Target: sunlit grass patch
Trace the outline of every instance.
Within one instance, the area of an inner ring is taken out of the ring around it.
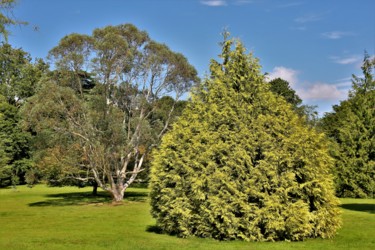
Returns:
[[[90,187],[80,189],[75,187],[51,188],[39,185],[31,189],[23,186],[14,189],[0,189],[0,249],[12,250],[17,249],[67,249],[71,250],[78,249],[210,249],[270,249],[274,250],[285,249],[375,249],[375,217],[374,213],[375,199],[342,199],[342,207],[344,224],[334,239],[326,240],[317,239],[300,242],[279,242],[251,243],[239,241],[222,242],[209,239],[190,238],[183,239],[163,234],[158,231],[154,221],[150,215],[150,208],[148,202],[148,190],[143,188],[132,188],[126,193],[124,202],[119,206],[113,206],[110,198],[105,192],[99,192],[99,196],[92,196]]]

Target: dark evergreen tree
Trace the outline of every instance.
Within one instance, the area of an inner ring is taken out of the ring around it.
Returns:
[[[0,186],[4,186],[34,182],[33,162],[31,155],[30,141],[32,136],[27,131],[23,131],[20,124],[22,119],[19,113],[20,108],[28,97],[32,96],[35,92],[36,84],[47,69],[46,65],[41,59],[32,64],[29,54],[20,49],[16,49],[9,45],[1,43],[0,50],[0,140],[2,140],[1,146],[0,161]]]
[[[362,78],[353,75],[352,86],[348,99],[333,107],[334,111],[326,114],[322,121],[322,127],[330,138],[337,144],[333,146],[332,154],[336,160],[335,175],[335,179],[337,195],[341,197],[355,197],[357,198],[374,197],[375,185],[375,82],[372,71],[375,66],[375,60],[365,54],[364,60],[362,68],[364,77]]]
[[[328,238],[334,236],[340,224],[339,212],[337,207],[338,201],[334,194],[332,179],[330,174],[332,161],[327,151],[327,146],[324,135],[307,126],[284,99],[273,94],[269,89],[261,72],[259,63],[251,54],[247,55],[241,42],[225,39],[221,56],[222,62],[212,61],[210,67],[211,74],[193,94],[192,99],[169,133],[165,135],[159,148],[155,151],[151,174],[151,199],[152,213],[162,231],[184,237],[192,236],[207,237],[223,240],[240,239],[251,241],[300,240],[317,237]]]
[[[306,123],[312,126],[316,126],[318,119],[318,113],[316,110],[317,106],[311,105],[305,105],[307,104],[302,105],[302,100],[297,94],[295,90],[290,87],[289,82],[280,78],[275,78],[277,79],[274,79],[269,82],[270,88],[271,91],[275,94],[284,97],[286,101],[290,104],[291,104],[293,110],[295,110],[299,115],[305,119]]]
[[[302,100],[290,86],[288,81],[284,80],[280,78],[275,78],[277,79],[274,79],[269,82],[270,86],[270,90],[274,93],[275,93],[284,97],[288,103],[289,103],[293,106],[296,110],[298,106],[302,104]]]

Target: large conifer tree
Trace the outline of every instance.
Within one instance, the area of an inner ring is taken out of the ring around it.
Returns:
[[[352,86],[348,99],[333,107],[334,111],[325,115],[322,121],[324,131],[336,142],[336,148],[332,150],[335,160],[335,182],[337,195],[341,197],[347,197],[364,198],[369,197],[374,198],[375,188],[375,80],[373,77],[373,70],[375,66],[375,58],[371,59],[368,54],[365,54],[362,69],[364,78],[353,75]]]
[[[154,155],[151,177],[151,195],[152,215],[157,219],[157,224],[164,232],[184,237],[192,236],[209,237],[222,240],[239,239],[254,241],[297,240],[313,237],[329,238],[333,236],[340,224],[337,206],[338,202],[334,195],[330,173],[331,159],[328,154],[324,136],[305,126],[301,119],[291,109],[284,99],[272,94],[264,80],[258,61],[251,55],[247,54],[242,44],[226,38],[222,45],[221,63],[213,60],[210,66],[211,74],[192,95],[192,100],[170,132],[165,135],[161,145]]]

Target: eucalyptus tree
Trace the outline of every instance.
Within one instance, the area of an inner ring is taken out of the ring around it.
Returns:
[[[101,188],[109,192],[115,201],[122,200],[126,189],[144,169],[144,162],[151,149],[157,145],[170,126],[176,103],[191,86],[198,81],[197,72],[182,54],[171,51],[167,46],[151,40],[146,32],[139,30],[131,24],[125,24],[95,29],[91,36],[76,34],[66,35],[50,53],[50,58],[55,64],[56,69],[71,76],[67,78],[45,78],[37,95],[30,99],[25,112],[28,116],[28,125],[35,128],[38,134],[55,138],[55,145],[65,142],[65,148],[69,145],[75,145],[79,149],[74,161],[62,157],[72,163],[65,165],[75,166],[75,171],[66,170],[75,178],[82,180],[95,180]],[[95,87],[88,93],[84,95],[76,76],[81,72],[88,72],[96,83]],[[153,115],[158,109],[158,102],[164,96],[170,96],[174,100],[170,105],[165,119]]]
[[[84,88],[82,82],[82,77],[87,71],[89,67],[88,63],[91,52],[92,46],[92,39],[90,36],[73,33],[61,39],[58,46],[54,47],[49,53],[49,59],[53,60],[58,71],[57,70],[60,85],[69,87],[77,91],[81,95],[83,95]]]
[[[324,135],[307,126],[303,119],[294,112],[284,98],[273,94],[260,71],[260,66],[257,59],[247,53],[241,42],[225,39],[222,48],[221,61],[211,60],[210,75],[193,91],[192,100],[169,132],[163,137],[162,142],[153,155],[151,174],[151,211],[162,231],[183,237],[196,236],[227,240],[240,239],[250,241],[300,240],[317,237],[328,238],[333,237],[340,225],[338,201],[334,194],[332,178],[330,174],[332,162]]]

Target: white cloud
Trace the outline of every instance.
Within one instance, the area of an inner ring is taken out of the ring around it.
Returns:
[[[281,66],[273,68],[272,72],[268,73],[267,80],[271,80],[279,77],[280,78],[289,82],[291,86],[296,92],[299,97],[306,103],[312,105],[319,105],[317,106],[328,104],[330,105],[346,98],[351,85],[350,78],[346,78],[340,79],[331,84],[332,83],[317,82],[313,83],[306,81],[302,82],[298,79],[299,71],[297,70]]]
[[[330,58],[333,62],[344,65],[351,64],[356,64],[361,62],[362,57],[358,55],[352,55],[348,56],[342,57],[335,56],[331,56]]]
[[[200,1],[201,4],[213,7],[226,6],[227,4],[228,3],[224,0],[204,0]]]
[[[346,78],[339,79],[335,82],[338,82],[335,84],[338,88],[349,89],[352,85],[352,77],[348,77]]]
[[[319,21],[319,20],[323,19],[322,16],[323,15],[313,14],[307,14],[305,15],[294,19],[295,22],[299,23],[303,23]]]
[[[242,5],[254,3],[254,0],[236,0],[234,4],[237,5]]]
[[[347,95],[347,90],[339,89],[339,85],[335,84],[321,83],[316,83],[311,85],[304,89],[297,89],[296,91],[299,96],[304,100],[315,100],[330,101],[334,101],[342,99],[346,97]]]
[[[340,39],[344,37],[345,36],[351,36],[355,35],[351,32],[334,31],[330,32],[327,32],[320,34],[324,37],[328,39]]]
[[[299,72],[293,69],[284,67],[282,66],[276,66],[278,67],[274,67],[272,72],[269,73],[267,78],[270,80],[277,78],[280,78],[289,82],[292,86],[296,84],[298,80],[297,76]]]
[[[249,4],[255,3],[257,1],[255,0],[201,0],[200,3],[207,6],[214,7],[226,6],[231,5],[235,5],[239,6]]]

